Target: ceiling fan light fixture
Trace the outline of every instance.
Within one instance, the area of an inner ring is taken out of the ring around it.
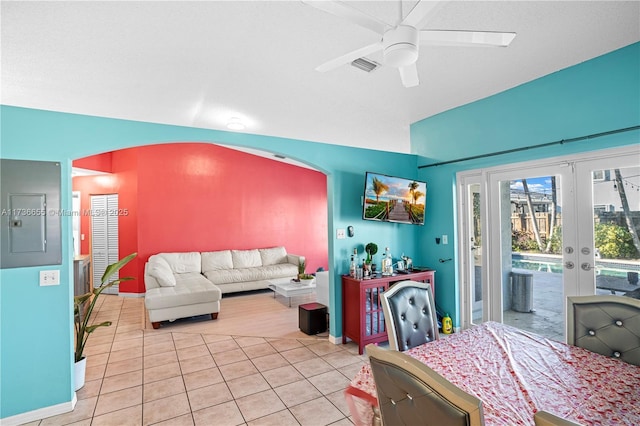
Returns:
[[[397,27],[389,30],[383,35],[383,53],[385,65],[399,68],[414,64],[418,58],[419,34],[418,30],[411,26],[401,25]]]
[[[226,127],[231,130],[239,131],[240,130],[244,130],[246,127],[245,123],[239,118],[237,117],[231,117],[228,121]]]

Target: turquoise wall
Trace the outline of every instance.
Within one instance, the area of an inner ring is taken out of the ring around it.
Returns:
[[[640,42],[611,53],[549,75],[501,93],[420,121],[411,126],[412,151],[421,156],[418,162],[419,166],[523,147],[531,147],[541,144],[633,127],[640,125]],[[419,177],[429,183],[428,210],[428,222],[418,238],[426,256],[423,262],[437,266],[437,301],[442,309],[452,314],[455,324],[459,316],[459,292],[457,276],[457,244],[435,245],[434,236],[441,234],[456,235],[455,176],[457,172],[537,159],[569,155],[582,152],[640,143],[640,130],[634,130],[613,135],[463,162],[420,169]],[[439,258],[453,258],[452,262],[438,263]]]
[[[628,47],[480,101],[449,111],[414,124],[411,129],[413,156],[272,137],[109,119],[4,106],[0,107],[0,154],[2,158],[59,161],[62,165],[62,208],[71,210],[71,163],[73,159],[122,148],[166,142],[209,142],[268,150],[311,164],[327,174],[329,235],[331,335],[339,337],[342,329],[340,274],[346,272],[348,257],[354,247],[373,241],[381,247],[389,246],[397,257],[402,251],[413,257],[415,264],[436,267],[437,303],[457,319],[458,286],[456,277],[455,204],[455,172],[538,158],[544,158],[640,142],[638,131],[564,145],[437,167],[418,169],[420,165],[596,133],[640,124],[640,43]],[[0,419],[72,400],[72,317],[71,312],[72,242],[70,218],[63,218],[63,266],[7,269],[0,270]],[[361,196],[366,170],[428,181],[426,224],[422,227],[361,221]],[[39,287],[38,271],[51,268],[61,269],[61,286]],[[335,229],[355,227],[355,238],[335,240]],[[436,245],[434,237],[449,234],[450,245]],[[437,262],[439,258],[454,260],[444,263]]]
[[[62,209],[71,210],[71,161],[76,158],[118,149],[165,142],[206,142],[255,148],[281,154],[315,166],[328,175],[328,206],[317,206],[321,209],[328,208],[330,284],[331,335],[339,337],[342,331],[340,274],[348,271],[348,255],[354,247],[373,241],[382,247],[387,246],[409,253],[415,252],[417,237],[414,226],[361,221],[361,196],[363,192],[365,170],[413,178],[417,177],[417,156],[337,146],[304,141],[203,129],[162,125],[3,106],[0,110],[1,125],[1,158],[57,161],[62,163]],[[0,270],[1,350],[0,358],[1,378],[0,419],[69,401],[73,398],[72,379],[72,253],[71,217],[63,217],[63,265]],[[61,269],[61,286],[39,287],[38,282],[39,270],[52,268]],[[335,240],[336,228],[345,228],[351,224],[355,229],[355,237],[342,240]]]

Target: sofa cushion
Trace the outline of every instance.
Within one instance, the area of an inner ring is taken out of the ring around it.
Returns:
[[[262,261],[258,249],[253,249],[251,250],[233,250],[231,251],[234,269],[246,268],[250,268],[262,266]]]
[[[277,278],[294,278],[297,274],[297,266],[288,263],[254,268],[236,268],[227,270],[209,271],[204,272],[205,276],[213,283],[217,285],[253,281],[264,281]]]
[[[154,255],[149,258],[147,272],[150,275],[155,278],[162,287],[171,287],[176,285],[176,280],[174,275],[168,262],[162,257],[157,255]]]
[[[233,264],[231,250],[221,250],[223,251],[203,252],[201,253],[202,265],[202,272],[209,271],[214,271],[228,269],[233,269]]]
[[[171,268],[172,271],[177,274],[197,272],[195,273],[201,273],[201,256],[199,252],[179,252],[175,253],[163,253],[157,254],[165,259]]]
[[[188,273],[176,275],[176,286],[172,287],[161,287],[148,290],[145,296],[145,305],[147,309],[161,309],[202,303],[219,301],[222,295],[220,288],[216,286],[199,273]]]
[[[259,249],[260,254],[262,263],[263,266],[287,263],[288,260],[286,250],[282,245],[278,247]]]

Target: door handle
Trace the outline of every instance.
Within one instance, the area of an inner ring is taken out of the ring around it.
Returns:
[[[576,266],[575,265],[572,261],[567,261],[566,263],[565,261],[565,265],[564,263],[566,269],[572,269]]]
[[[589,270],[593,269],[593,268],[590,263],[586,262],[585,262],[581,264],[581,269],[585,271],[589,271]]]

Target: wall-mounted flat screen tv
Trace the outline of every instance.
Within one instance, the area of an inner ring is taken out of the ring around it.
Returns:
[[[385,222],[391,222],[424,225],[427,187],[426,183],[415,180],[375,173],[366,172],[365,181],[363,209],[363,219]]]

